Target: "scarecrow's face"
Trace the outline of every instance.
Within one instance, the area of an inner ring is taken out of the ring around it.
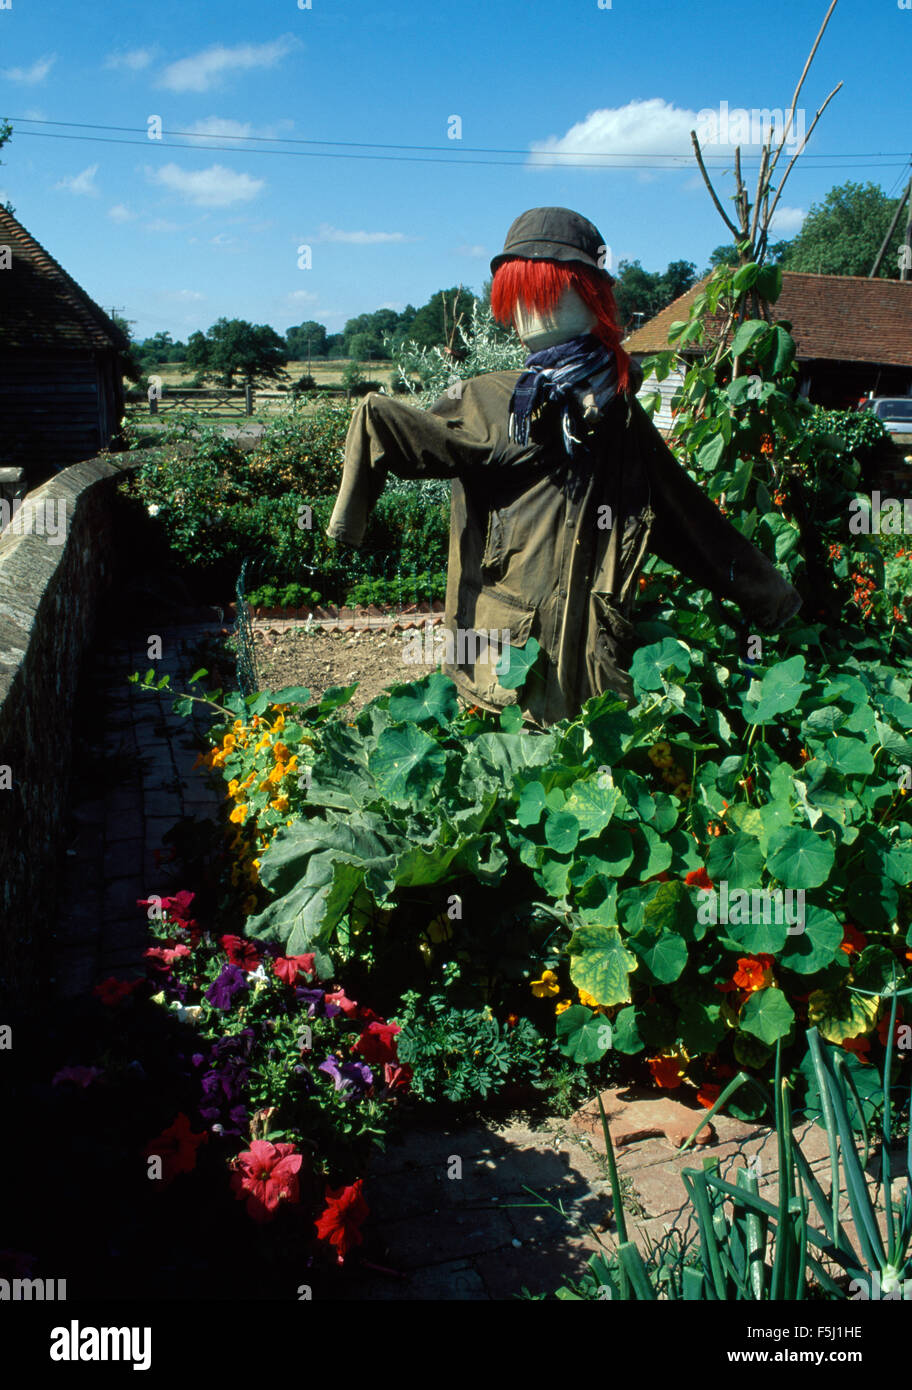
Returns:
[[[565,342],[576,336],[590,332],[596,323],[596,317],[573,289],[567,288],[555,307],[548,310],[529,308],[518,299],[514,311],[514,324],[519,337],[530,352],[536,352],[548,347]]]

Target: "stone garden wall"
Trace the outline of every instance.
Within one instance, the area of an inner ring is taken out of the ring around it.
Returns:
[[[0,999],[8,990],[19,1005],[42,992],[47,978],[47,947],[55,916],[57,884],[64,837],[72,747],[72,709],[83,660],[94,633],[100,601],[119,571],[117,478],[139,465],[134,455],[90,459],[70,466],[19,502],[10,526],[0,538]],[[8,502],[0,523],[10,519]]]

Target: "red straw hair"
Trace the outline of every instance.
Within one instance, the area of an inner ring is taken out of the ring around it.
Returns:
[[[494,318],[505,325],[513,325],[515,307],[520,300],[527,309],[545,314],[554,309],[565,291],[571,287],[595,315],[597,321],[591,332],[607,347],[615,352],[617,362],[619,390],[628,390],[630,358],[620,346],[622,334],[617,322],[617,310],[615,300],[607,280],[594,269],[583,264],[515,258],[501,264],[494,275],[491,291],[491,305]]]

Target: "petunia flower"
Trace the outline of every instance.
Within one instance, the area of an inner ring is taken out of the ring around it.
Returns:
[[[260,963],[260,954],[257,948],[251,940],[234,935],[225,935],[219,938],[220,944],[225,951],[231,964],[239,967],[246,972],[253,972]]]
[[[103,1074],[103,1070],[92,1066],[85,1066],[77,1065],[63,1068],[54,1075],[51,1084],[55,1086],[66,1082],[70,1082],[83,1088],[89,1087],[95,1079]]]
[[[363,1179],[359,1179],[353,1184],[334,1191],[327,1189],[326,1193],[327,1207],[316,1224],[317,1236],[335,1247],[337,1260],[341,1264],[351,1247],[364,1241],[360,1228],[369,1215],[369,1210],[363,1195]]]
[[[156,1156],[162,1159],[162,1180],[167,1183],[180,1173],[192,1171],[196,1165],[196,1150],[209,1138],[205,1130],[197,1134],[192,1131],[189,1118],[181,1111],[170,1127],[164,1131],[147,1145],[144,1152],[147,1157]]]
[[[352,1053],[360,1053],[366,1063],[381,1065],[388,1062],[393,1063],[398,1061],[395,1037],[401,1030],[400,1026],[394,1023],[371,1022],[360,1036],[352,1048]]]
[[[112,1006],[117,1004],[132,993],[137,987],[143,983],[140,978],[129,980],[120,980],[112,976],[99,983],[94,987],[93,992],[105,1005]]]
[[[290,957],[277,956],[273,961],[273,969],[276,976],[286,985],[293,986],[300,974],[313,979],[315,975],[315,953],[307,953]]]
[[[264,1140],[252,1140],[248,1150],[238,1155],[233,1164],[230,1186],[239,1200],[247,1199],[246,1210],[253,1220],[263,1222],[273,1219],[282,1201],[297,1203],[300,1197],[298,1175],[302,1162],[302,1155],[295,1152],[293,1145],[288,1143],[273,1144]]]
[[[205,992],[204,996],[215,1008],[225,1011],[231,1009],[235,997],[238,993],[247,992],[248,988],[245,972],[236,965],[228,964],[223,969],[218,977],[213,981]]]

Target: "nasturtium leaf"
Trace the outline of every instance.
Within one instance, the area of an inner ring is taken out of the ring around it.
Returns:
[[[727,1031],[726,1026],[721,1016],[721,1006],[717,1003],[707,1003],[691,996],[685,1000],[680,1009],[680,1034],[683,1045],[691,1055],[713,1052]]]
[[[729,895],[725,928],[729,938],[743,950],[753,955],[758,953],[777,954],[786,943],[788,927],[786,901],[777,902],[771,894],[755,889],[751,891],[732,889]],[[788,902],[790,909],[788,915],[797,916],[793,897]],[[722,899],[720,895],[720,912]]]
[[[526,680],[541,650],[540,645],[534,637],[529,637],[524,646],[520,648],[510,645],[509,650],[502,655],[495,668],[498,681],[503,688],[511,690],[518,690]]]
[[[301,706],[306,705],[310,698],[311,693],[308,688],[301,686],[288,686],[270,694],[271,704],[276,705],[288,704]]]
[[[618,1011],[612,1022],[612,1046],[614,1050],[627,1054],[634,1054],[642,1051],[645,1045],[639,1031],[637,1010],[632,1004]]]
[[[800,827],[784,827],[770,837],[770,851],[767,863],[768,871],[784,886],[794,889],[805,889],[819,886],[826,881],[834,862],[835,852],[831,842],[809,829]]]
[[[381,793],[394,803],[401,805],[420,801],[431,785],[442,777],[446,761],[445,753],[432,738],[414,725],[401,728],[388,728],[379,735],[376,747],[368,757],[368,766]]]
[[[660,642],[638,648],[631,664],[631,676],[640,689],[649,691],[661,689],[663,684],[663,672],[674,669],[683,677],[689,673],[691,666],[690,650],[681,642],[672,638],[664,638]]]
[[[663,985],[678,980],[687,963],[688,957],[688,945],[682,937],[670,931],[644,929],[629,938],[630,945],[653,979]]]
[[[643,881],[667,870],[672,860],[672,848],[667,839],[660,837],[649,825],[640,825],[633,841],[635,856],[633,871]]]
[[[519,705],[509,705],[502,710],[500,716],[500,726],[503,731],[512,733],[519,732],[522,728],[524,723],[522,711]]]
[[[688,889],[677,879],[669,882],[657,884],[649,898],[643,902],[640,921],[644,927],[653,932],[667,931],[686,936],[691,932],[695,916],[695,907]]]
[[[573,815],[565,811],[550,812],[546,817],[544,826],[546,842],[551,849],[560,854],[569,854],[576,848],[580,835],[579,823]]]
[[[599,776],[593,776],[573,782],[563,810],[573,815],[579,827],[580,838],[585,839],[599,835],[611,821],[621,793],[615,786],[601,786]]]
[[[518,824],[524,828],[528,828],[539,823],[546,804],[544,789],[540,781],[534,781],[523,786],[520,796],[516,817]]]
[[[843,938],[843,928],[834,914],[815,904],[805,904],[804,909],[804,931],[789,935],[782,956],[782,965],[799,974],[811,974],[823,970],[835,960],[846,959],[840,949]]]
[[[570,975],[575,985],[589,994],[600,1004],[607,1007],[629,1001],[630,995],[628,975],[638,967],[636,957],[624,947],[618,927],[610,925],[584,924],[576,929],[570,939],[567,948],[571,960]]]
[[[569,871],[573,863],[570,855],[560,855],[549,850],[541,850],[541,863],[535,871],[536,878],[541,884],[550,899],[556,902],[563,902],[567,897]]]
[[[447,676],[435,671],[390,696],[388,708],[391,719],[397,722],[418,723],[433,721],[446,728],[457,712],[458,708],[455,685]]]
[[[735,1036],[733,1044],[733,1051],[736,1062],[740,1065],[758,1069],[766,1067],[772,1055],[772,1049],[750,1033],[738,1031]],[[732,1113],[738,1114],[732,1108]]]
[[[714,837],[710,845],[706,862],[709,877],[716,883],[727,882],[730,888],[749,888],[758,886],[763,865],[763,856],[758,841],[751,835],[738,831],[734,833]]]
[[[890,879],[902,886],[912,884],[912,841],[895,842],[884,858],[883,864],[885,872]]]
[[[875,929],[888,927],[896,917],[898,909],[897,885],[885,877],[868,874],[862,874],[852,877],[849,883],[846,901],[849,912],[853,920],[862,926]]]
[[[817,709],[808,714],[802,726],[802,733],[820,734],[831,732],[845,723],[847,716],[846,712],[836,705],[829,705]]]
[[[871,1031],[879,1006],[879,999],[853,993],[847,986],[841,985],[834,989],[813,991],[808,998],[808,1019],[811,1026],[816,1027],[821,1036],[829,1041],[838,1044]]]
[[[837,770],[848,775],[859,774],[870,774],[874,769],[874,759],[869,749],[863,741],[857,738],[836,735],[824,747],[824,752]]]
[[[558,1014],[555,1028],[558,1045],[562,1053],[578,1063],[587,1063],[599,1060],[613,1043],[613,1027],[602,1015],[594,1013],[589,1009],[576,1004]]]
[[[587,861],[594,873],[600,873],[612,878],[617,878],[628,869],[634,858],[634,840],[626,828],[612,823],[601,832],[592,850],[587,856]]]
[[[756,690],[747,698],[742,698],[744,717],[749,724],[760,724],[770,722],[779,716],[792,710],[798,703],[802,694],[808,687],[803,681],[805,670],[805,658],[799,654],[777,664],[765,673]]]
[[[788,1034],[794,1022],[794,1012],[782,991],[775,987],[768,987],[751,994],[742,1008],[739,1017],[739,1028],[770,1046]]]

